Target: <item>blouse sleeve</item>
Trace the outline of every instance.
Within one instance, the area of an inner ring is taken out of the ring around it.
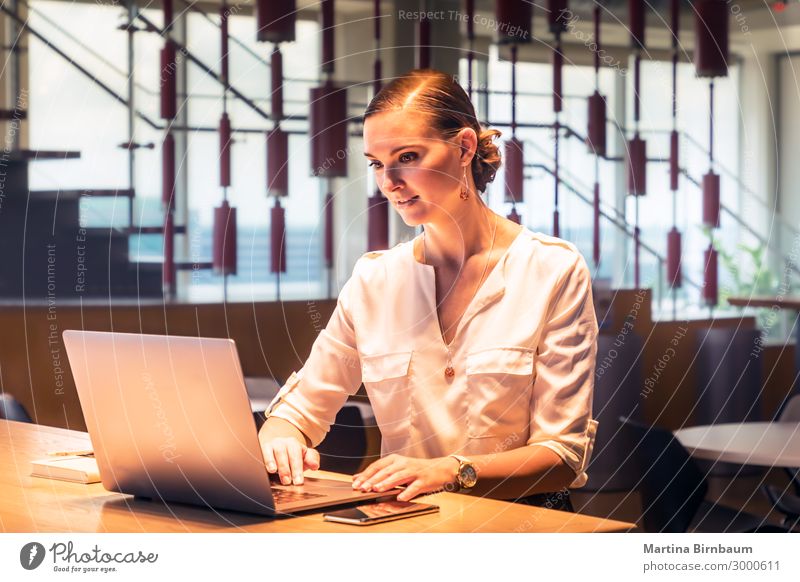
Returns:
[[[583,257],[576,252],[577,258],[552,291],[548,318],[538,342],[534,384],[532,394],[530,436],[526,444],[546,447],[556,452],[577,476],[570,486],[579,487],[585,484],[588,478],[585,472],[593,447],[597,422],[592,419],[592,406],[598,327],[593,303],[590,272]]]
[[[300,370],[292,374],[273,400],[267,410],[266,416],[282,418],[296,426],[311,442],[311,446],[316,447],[325,437],[338,412],[349,396],[357,391],[361,383],[361,366],[356,344],[356,336],[351,315],[351,296],[359,283],[355,273],[342,288],[334,311],[326,327],[319,334],[313,344],[310,355]]]

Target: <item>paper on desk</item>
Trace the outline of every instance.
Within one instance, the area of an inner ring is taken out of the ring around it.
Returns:
[[[32,462],[32,476],[62,480],[67,481],[87,484],[100,482],[100,476],[96,460],[92,457],[82,456],[63,456],[37,460]]]

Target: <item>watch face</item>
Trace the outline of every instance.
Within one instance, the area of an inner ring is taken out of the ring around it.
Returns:
[[[463,466],[459,475],[459,479],[462,487],[466,488],[470,488],[474,486],[477,482],[477,474],[474,467],[468,464]]]

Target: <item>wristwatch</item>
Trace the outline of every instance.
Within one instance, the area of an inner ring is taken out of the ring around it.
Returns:
[[[459,463],[459,467],[456,475],[455,482],[460,490],[468,490],[472,488],[477,484],[478,478],[475,466],[470,460],[462,456],[453,454],[449,456],[455,458]]]

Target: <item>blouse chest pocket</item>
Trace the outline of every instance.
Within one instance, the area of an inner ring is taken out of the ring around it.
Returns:
[[[506,437],[516,436],[518,441],[524,442],[527,437],[530,418],[530,402],[534,371],[534,349],[519,347],[499,347],[485,349],[468,354],[466,362],[468,405],[468,438],[481,438],[501,436]]]
[[[370,400],[375,418],[384,439],[388,439],[399,436],[407,436],[410,423],[411,404],[409,375],[412,351],[361,356],[362,372],[362,380]]]

